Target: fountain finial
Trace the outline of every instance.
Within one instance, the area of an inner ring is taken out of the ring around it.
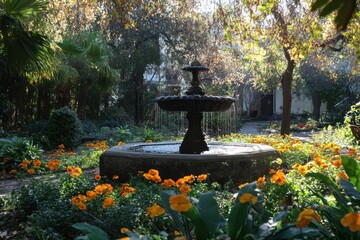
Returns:
[[[192,73],[192,77],[191,86],[185,93],[187,95],[201,95],[201,96],[205,95],[205,93],[200,85],[199,75],[200,71],[208,71],[209,69],[208,67],[204,66],[202,66],[200,62],[196,59],[195,60],[191,62],[190,66],[186,66],[181,70],[193,72]]]

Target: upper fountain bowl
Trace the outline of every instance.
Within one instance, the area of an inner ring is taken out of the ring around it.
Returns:
[[[235,101],[235,99],[230,97],[216,96],[187,95],[182,96],[162,96],[155,99],[161,109],[168,111],[175,111],[196,112],[219,112],[228,110]]]

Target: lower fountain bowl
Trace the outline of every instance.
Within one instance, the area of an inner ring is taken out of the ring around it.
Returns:
[[[209,150],[201,154],[178,154],[181,142],[163,142],[159,143],[142,143],[128,144],[113,147],[103,153],[100,157],[100,174],[111,179],[115,175],[119,176],[119,181],[127,182],[131,175],[135,175],[140,171],[146,172],[150,169],[157,169],[162,179],[166,179],[170,178],[176,181],[179,178],[192,174],[196,175],[207,174],[210,181],[224,184],[230,180],[237,184],[253,181],[267,173],[270,168],[270,162],[279,156],[277,151],[270,146],[259,144],[233,143],[222,143],[214,142],[208,143]]]

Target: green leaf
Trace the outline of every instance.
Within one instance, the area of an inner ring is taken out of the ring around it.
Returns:
[[[340,178],[340,184],[343,188],[346,194],[350,197],[356,200],[360,200],[360,194],[356,187],[349,181],[346,180],[342,178]]]
[[[320,16],[324,17],[325,16],[336,10],[340,7],[343,2],[342,0],[333,0],[323,8],[320,12]]]
[[[205,193],[200,196],[198,205],[198,209],[201,217],[204,222],[205,223],[210,234],[214,233],[218,228],[219,228],[220,224],[224,222],[224,218],[220,215],[219,208],[217,203],[213,196],[215,194],[211,193]]]
[[[198,209],[193,205],[187,212],[183,212],[182,214],[191,220],[195,227],[195,231],[196,239],[208,239],[209,237],[209,232],[205,223],[201,217]]]
[[[352,158],[348,156],[343,156],[345,155],[341,156],[342,165],[344,166],[345,171],[348,176],[350,181],[354,184],[358,191],[360,191],[360,166],[357,161]]]
[[[183,221],[181,220],[181,216],[178,212],[171,209],[170,207],[169,200],[170,196],[176,195],[177,194],[173,191],[160,191],[160,197],[162,201],[163,205],[167,212],[171,217],[177,229],[182,232],[183,235],[186,236],[186,230],[185,232]]]
[[[105,232],[101,229],[98,227],[91,225],[87,223],[77,223],[73,225],[71,225],[75,228],[86,233],[86,236],[80,236],[74,239],[79,240],[84,239],[93,240],[106,240],[110,239],[106,232]]]
[[[233,240],[235,240],[240,239],[243,229],[244,229],[248,214],[250,206],[247,202],[246,204],[235,204],[232,208],[228,219],[227,232],[228,236]]]
[[[288,226],[290,227],[288,228],[284,228],[279,231],[280,232],[275,233],[274,237],[271,239],[290,239],[299,238],[303,239],[305,237],[313,237],[317,236],[322,235],[321,231],[317,230],[319,229],[308,228],[310,227],[298,228],[293,224]]]
[[[343,196],[335,183],[328,177],[319,173],[308,173],[304,176],[307,177],[313,177],[317,179],[326,185],[339,203],[343,205],[347,205],[348,204],[348,200]]]
[[[314,11],[322,7],[328,3],[330,1],[328,0],[317,0],[312,4],[311,11]]]

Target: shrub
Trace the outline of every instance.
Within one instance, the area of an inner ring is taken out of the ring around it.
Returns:
[[[62,108],[58,109],[52,111],[49,120],[49,124],[47,134],[49,141],[50,147],[54,148],[59,145],[63,143],[66,148],[73,148],[77,146],[80,142],[83,133],[81,123],[78,118],[74,111],[67,107]]]
[[[346,113],[345,120],[344,122],[347,124],[356,125],[360,125],[360,102],[357,103],[351,106],[350,110]]]
[[[34,142],[35,143],[45,147],[49,146],[49,141],[47,137],[48,121],[44,120],[39,120],[41,121],[36,121],[29,124],[25,127],[25,130],[28,131],[31,138]]]
[[[14,169],[25,159],[31,160],[33,159],[40,158],[42,154],[42,151],[38,145],[35,145],[30,141],[26,139],[16,137],[9,140],[4,139],[0,139],[0,158],[3,162],[2,166],[2,170],[8,172]]]

